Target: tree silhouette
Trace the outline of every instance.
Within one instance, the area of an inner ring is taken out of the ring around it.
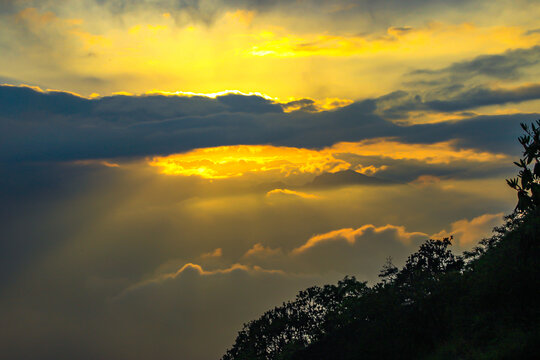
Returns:
[[[258,319],[245,324],[236,339],[234,346],[223,356],[223,360],[242,359],[276,359],[319,340],[324,334],[342,325],[341,316],[348,311],[348,304],[365,294],[369,289],[365,282],[359,282],[353,277],[346,277],[335,285],[326,285],[322,287],[314,286],[300,292],[294,301],[288,302],[265,313]]]

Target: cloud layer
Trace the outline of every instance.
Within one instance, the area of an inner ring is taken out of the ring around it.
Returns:
[[[492,151],[496,149],[510,151],[517,148],[509,134],[518,134],[517,124],[532,115],[519,114],[492,116],[474,116],[464,121],[404,126],[397,125],[377,114],[378,99],[360,101],[340,109],[315,113],[300,111],[285,113],[279,103],[256,96],[226,95],[211,98],[199,96],[114,96],[91,100],[63,92],[42,92],[26,87],[0,86],[1,104],[0,125],[2,129],[1,161],[50,161],[168,154],[190,150],[195,148],[242,144],[268,144],[315,148],[333,145],[337,142],[352,141],[384,136],[389,136],[403,142],[433,143],[458,139],[460,144],[476,149]],[[538,86],[531,86],[516,92],[478,93],[466,100],[479,106],[483,105],[486,97],[523,96],[535,91]],[[432,100],[429,105],[442,110],[463,100],[439,101]],[[495,140],[506,139],[507,143],[492,144]],[[490,131],[485,131],[488,123]]]

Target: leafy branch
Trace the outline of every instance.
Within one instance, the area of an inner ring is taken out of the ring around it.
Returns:
[[[538,209],[540,205],[540,120],[536,120],[536,126],[534,122],[529,126],[521,122],[521,126],[525,133],[517,139],[524,149],[523,154],[523,158],[513,163],[521,169],[516,178],[507,179],[506,181],[509,186],[517,191],[518,198],[518,202],[515,209],[516,212],[526,213]]]

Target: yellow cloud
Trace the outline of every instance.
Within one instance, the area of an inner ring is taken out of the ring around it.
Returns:
[[[427,187],[434,186],[440,184],[441,180],[441,178],[436,176],[430,175],[421,175],[409,184],[419,187]]]
[[[329,34],[313,34],[299,35],[287,34],[277,35],[271,32],[264,32],[254,36],[254,44],[246,53],[255,56],[296,57],[313,56],[365,56],[381,54],[396,54],[400,57],[415,57],[420,53],[424,56],[436,56],[482,50],[487,51],[499,51],[512,47],[527,47],[537,44],[539,36],[523,36],[524,30],[518,27],[504,26],[481,28],[469,23],[454,25],[433,22],[422,28],[413,28],[407,27],[401,28],[389,27],[385,36],[369,36]],[[452,44],[459,44],[459,46],[448,46]]]
[[[247,174],[262,173],[277,173],[286,176],[309,173],[318,174],[325,172],[334,172],[351,169],[361,173],[373,174],[386,167],[375,167],[371,165],[354,165],[340,158],[346,154],[402,160],[416,160],[431,164],[447,164],[458,161],[485,162],[492,162],[506,159],[508,155],[457,148],[455,141],[448,141],[431,144],[409,144],[386,138],[381,138],[356,142],[342,142],[320,150],[291,147],[279,147],[268,145],[239,145],[197,149],[185,153],[154,157],[149,160],[149,165],[159,168],[161,173],[169,175],[182,175],[187,176],[196,175],[210,179],[217,179],[239,177]]]
[[[186,153],[170,155],[165,157],[154,157],[148,164],[159,167],[162,173],[170,175],[198,175],[202,177],[216,179],[242,176],[247,173],[264,172],[275,172],[282,173],[287,176],[298,173],[310,173],[333,172],[348,169],[350,165],[343,160],[335,159],[329,151],[320,151],[290,147],[278,147],[267,145],[237,145],[198,149]]]
[[[443,238],[453,236],[460,246],[465,247],[471,247],[483,238],[489,237],[494,227],[501,224],[503,220],[503,213],[497,213],[495,214],[484,214],[470,220],[462,219],[452,223],[450,232],[443,230],[440,232],[432,235],[433,238]]]
[[[342,107],[347,106],[353,103],[354,101],[350,99],[332,98],[318,99],[302,98],[298,99],[290,98],[286,101],[275,99],[282,105],[284,112],[291,112],[299,110],[306,110],[309,112],[317,112],[326,111]],[[306,106],[306,102],[310,102],[310,104]]]
[[[285,274],[282,270],[277,270],[265,269],[259,266],[244,265],[237,263],[233,264],[228,268],[212,270],[206,270],[200,265],[192,262],[186,264],[176,271],[177,272],[163,274],[151,279],[137,283],[124,291],[124,293],[154,283],[162,283],[165,281],[175,279],[185,273],[193,272],[201,276],[212,276],[232,273],[236,271],[240,271],[252,274]]]
[[[432,164],[447,164],[457,161],[488,162],[507,159],[508,155],[478,151],[471,149],[461,149],[457,148],[455,140],[441,142],[430,144],[417,144],[401,143],[395,140],[389,139],[375,139],[358,142],[344,142],[336,144],[331,148],[334,153],[347,153],[364,156],[377,156],[387,158],[402,160],[416,160]]]
[[[222,256],[222,249],[220,248],[216,248],[214,251],[202,254],[201,257],[202,259],[213,258],[218,258]]]
[[[377,227],[371,224],[368,224],[356,229],[347,228],[331,231],[327,233],[316,235],[310,238],[306,243],[299,247],[292,250],[290,254],[295,255],[303,253],[316,246],[322,243],[344,240],[349,244],[354,245],[358,238],[362,237],[367,232],[372,232],[376,234],[383,233],[389,231],[393,231],[396,233],[396,237],[405,244],[409,244],[412,237],[419,236],[427,236],[427,234],[420,232],[407,232],[403,226],[388,225]]]
[[[264,258],[268,257],[283,256],[283,251],[279,248],[275,248],[275,249],[268,247],[266,247],[260,243],[256,243],[253,247],[248,250],[242,257],[245,258],[258,258],[262,257]]]
[[[266,196],[284,195],[298,197],[306,199],[316,199],[319,197],[318,196],[311,194],[306,193],[287,189],[274,189],[272,190],[267,192]]]
[[[226,12],[224,16],[231,19],[231,20],[236,21],[243,24],[244,25],[251,25],[252,22],[255,15],[255,12],[241,9],[239,9],[234,12]]]
[[[35,8],[25,8],[16,14],[16,21],[22,21],[26,22],[30,25],[37,27],[45,26],[46,25],[59,21],[59,19],[54,13],[49,11],[41,13]]]

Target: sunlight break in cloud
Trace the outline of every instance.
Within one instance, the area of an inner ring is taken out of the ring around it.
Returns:
[[[334,158],[332,153],[324,150],[320,151],[290,147],[278,147],[266,145],[237,145],[198,149],[182,154],[176,154],[164,157],[155,157],[150,161],[149,165],[159,167],[161,172],[168,175],[198,175],[204,178],[216,179],[242,176],[247,173],[264,172],[277,172],[285,174],[335,172],[348,169],[351,165],[344,161]]]
[[[267,145],[241,145],[196,149],[186,153],[169,155],[164,157],[155,157],[148,161],[150,165],[160,168],[161,173],[169,175],[182,175],[186,176],[195,175],[210,179],[237,177],[250,173],[278,172],[286,176],[304,173],[319,174],[325,172],[335,172],[351,169],[361,173],[373,174],[384,167],[377,168],[371,165],[361,166],[356,166],[337,157],[347,154],[362,156],[372,156],[402,160],[416,160],[431,164],[447,164],[457,161],[486,162],[503,160],[508,157],[503,154],[495,154],[487,152],[481,152],[471,149],[457,149],[455,141],[448,141],[431,144],[408,144],[399,142],[395,140],[382,138],[357,142],[344,142],[319,150],[291,147],[279,147]]]
[[[384,36],[347,35],[335,34],[310,34],[306,35],[278,33],[270,31],[264,31],[252,36],[257,42],[247,53],[256,56],[295,57],[318,56],[333,56],[337,57],[358,56],[375,56],[381,54],[397,54],[401,57],[415,57],[420,53],[426,57],[436,57],[442,54],[453,55],[458,52],[471,51],[476,51],[480,48],[490,51],[498,51],[518,46],[530,46],[536,43],[538,36],[526,36],[520,27],[500,27],[480,28],[470,23],[465,23],[456,25],[433,22],[422,28],[402,27],[389,27]],[[461,43],[459,47],[447,47],[449,41]]]

